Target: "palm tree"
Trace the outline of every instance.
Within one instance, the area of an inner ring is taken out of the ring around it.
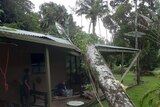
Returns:
[[[95,28],[97,21],[98,17],[100,17],[100,18],[106,14],[107,12],[108,14],[108,7],[107,2],[105,2],[102,0],[78,0],[76,3],[76,4],[78,8],[76,10],[76,14],[81,15],[86,15],[84,16],[88,19],[90,19],[90,26],[92,23],[93,30],[92,28],[92,33],[95,34]],[[89,29],[90,31],[90,27],[89,25]]]
[[[49,32],[53,31],[51,32],[55,31],[52,29],[55,29],[55,22],[56,22],[60,23],[64,28],[65,26],[65,22],[68,17],[68,14],[66,8],[63,6],[55,4],[57,3],[50,2],[49,3],[45,3],[40,6],[40,12],[39,12],[41,16],[41,27],[45,32]]]

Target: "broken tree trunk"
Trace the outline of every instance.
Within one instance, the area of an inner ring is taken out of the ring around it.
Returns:
[[[117,82],[113,75],[111,71],[106,64],[102,56],[101,55],[93,45],[88,45],[87,48],[86,58],[89,65],[92,73],[94,77],[98,83],[105,96],[111,107],[134,107],[134,105],[131,101],[119,82]]]

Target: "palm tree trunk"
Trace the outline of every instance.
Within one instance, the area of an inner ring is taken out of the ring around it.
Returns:
[[[99,31],[100,37],[101,35],[101,30],[100,21],[100,17],[98,17],[98,21]]]
[[[135,107],[122,87],[119,82],[116,81],[111,71],[105,63],[105,62],[100,54],[93,45],[89,45],[88,47],[87,45],[87,51],[86,55],[87,61],[90,67],[92,73],[95,79],[99,85],[105,96],[107,101],[108,101],[110,106],[113,107]]]
[[[81,13],[81,28],[82,28],[82,24],[83,22],[82,19],[83,21],[82,17],[83,18]]]
[[[92,30],[92,34],[96,34],[95,31],[96,33],[95,29],[97,21],[97,17],[92,17],[91,19],[93,27]]]
[[[88,32],[89,34],[90,32],[92,22],[90,20]]]
[[[92,30],[92,34],[96,34],[95,31],[96,24],[96,20],[92,20],[93,27]]]
[[[108,39],[108,32],[106,27],[105,26],[106,35],[105,44],[107,44],[109,40]]]

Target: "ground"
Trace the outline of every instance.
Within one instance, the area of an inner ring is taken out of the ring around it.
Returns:
[[[141,85],[133,87],[133,88],[127,90],[127,92],[129,96],[132,100],[134,103],[136,107],[140,107],[140,100],[141,100],[143,95],[148,91],[152,89],[158,85],[160,79],[153,76],[144,76],[143,75],[142,80],[145,82],[141,84]],[[127,85],[133,83],[135,83],[135,75],[133,73],[129,73],[129,75],[128,73],[124,80],[124,84]],[[106,101],[101,102],[103,103],[104,107],[108,107]],[[144,107],[149,107],[148,103],[147,105],[147,100],[144,105]],[[120,79],[120,75],[116,75],[114,76],[118,79]],[[100,107],[99,104],[97,104],[93,107]]]

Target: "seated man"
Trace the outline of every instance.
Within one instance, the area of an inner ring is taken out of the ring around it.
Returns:
[[[65,83],[66,82],[62,82],[58,84],[57,84],[55,88],[54,92],[55,90],[54,94],[55,92],[55,95],[60,96],[67,96],[67,89]]]

